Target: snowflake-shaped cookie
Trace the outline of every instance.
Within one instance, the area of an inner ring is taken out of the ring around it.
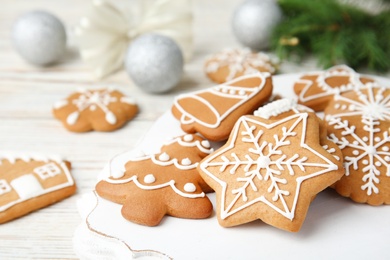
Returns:
[[[330,139],[338,145],[342,150],[344,156],[346,173],[344,177],[336,183],[335,188],[341,195],[349,197],[355,201],[375,205],[384,204],[390,204],[390,138],[389,134],[390,126],[390,89],[386,89],[369,83],[366,88],[350,92],[335,96],[333,100],[325,111]]]
[[[125,166],[126,170],[122,173],[116,172],[109,177],[99,182],[96,186],[96,191],[100,196],[117,203],[123,204],[122,211],[122,215],[127,219],[133,222],[149,226],[153,226],[158,225],[164,216],[167,215],[184,218],[205,218],[211,215],[212,209],[212,205],[205,193],[212,191],[199,175],[196,168],[201,159],[213,151],[208,141],[197,135],[184,135],[163,146],[159,154],[143,155],[130,159]]]
[[[84,132],[92,130],[103,131],[112,131],[122,126],[129,120],[134,117],[138,110],[138,108],[133,99],[124,96],[121,92],[112,89],[90,90],[85,90],[83,89],[69,96],[67,99],[59,101],[54,105],[53,112],[54,116],[63,122],[63,124],[68,130],[76,132]]]
[[[206,60],[205,65],[205,71],[209,78],[215,82],[219,83],[223,83],[231,80],[240,76],[250,74],[261,72],[267,72],[273,74],[276,72],[276,66],[275,64],[268,55],[262,52],[252,52],[249,48],[245,48],[241,49],[235,48],[237,49],[226,49],[212,56]]]
[[[330,68],[324,71],[305,74],[294,83],[294,90],[298,98],[298,102],[315,110],[316,111],[323,111],[333,96],[333,95],[343,93],[352,90],[359,89],[365,86],[365,84],[374,82],[374,80],[366,76],[362,76],[347,66],[343,65],[339,65]]]
[[[227,143],[221,148],[203,160],[199,167],[201,175],[216,192],[217,196],[217,213],[219,222],[223,226],[234,226],[258,219],[282,229],[293,231],[298,231],[304,220],[307,210],[312,199],[316,194],[330,185],[340,178],[343,173],[341,162],[326,150],[331,150],[327,144],[332,145],[330,141],[324,142],[320,138],[320,127],[318,119],[314,113],[295,113],[277,120],[269,120],[254,116],[243,116],[237,122]]]

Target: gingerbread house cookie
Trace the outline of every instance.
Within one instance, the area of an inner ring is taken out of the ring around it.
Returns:
[[[366,83],[374,82],[374,79],[359,74],[347,66],[343,65],[339,65],[330,68],[324,71],[304,74],[303,76],[294,83],[294,90],[298,98],[298,102],[315,110],[316,111],[323,111],[334,95],[348,91],[358,89],[364,87]]]
[[[258,73],[256,74],[243,76],[226,83],[207,89],[191,93],[179,95],[174,101],[172,108],[173,115],[180,121],[181,127],[186,133],[194,133],[198,132],[211,141],[219,141],[226,140],[230,133],[235,123],[240,116],[251,113],[260,106],[269,100],[272,93],[272,79],[269,73]]]
[[[46,156],[38,154],[20,154],[8,152],[0,152],[0,223],[4,223],[27,214],[33,211],[47,206],[68,197],[74,193],[76,189],[75,183],[70,173],[70,163],[54,156]]]
[[[244,75],[252,74],[260,72],[265,72],[273,74],[276,72],[276,64],[271,60],[270,56],[265,53],[261,52],[253,52],[248,48],[239,49],[238,47],[234,49],[225,49],[218,53],[213,55],[206,60],[205,65],[205,72],[210,79],[217,83],[224,83],[231,80]]]
[[[202,177],[216,191],[217,203],[217,215],[220,225],[227,227],[239,225],[259,219],[278,228],[294,232],[299,230],[305,218],[309,206],[313,198],[321,191],[341,178],[344,173],[342,165],[340,150],[330,141],[326,139],[326,129],[313,112],[302,112],[291,106],[291,101],[279,100],[257,110],[254,116],[242,116],[237,122],[226,144],[212,154],[203,159],[198,168]]]
[[[373,205],[390,204],[390,137],[389,133],[390,129],[390,90],[373,84],[368,84],[366,88],[336,95],[325,110],[325,118],[328,126],[329,138],[340,147],[344,156],[344,166],[346,170],[345,176],[333,186],[337,192],[343,196],[348,197],[357,202],[366,203]]]
[[[197,135],[188,134],[174,139],[169,143],[163,146],[160,153],[148,155],[141,155],[128,161],[125,166],[125,171],[121,173],[117,172],[99,182],[96,186],[96,191],[100,196],[116,203],[122,204],[122,214],[124,218],[136,223],[149,226],[157,226],[165,215],[170,215],[175,217],[196,219],[209,217],[212,212],[212,205],[205,193],[212,191],[199,175],[196,168],[200,160],[213,151],[209,142]]]
[[[83,89],[71,95],[67,98],[54,104],[53,113],[56,118],[62,121],[63,125],[70,131],[77,132],[85,132],[93,130],[100,131],[112,131],[121,127],[129,120],[133,118],[138,111],[138,107],[135,103],[133,99],[125,96],[119,91],[109,88],[110,89],[90,90]]]

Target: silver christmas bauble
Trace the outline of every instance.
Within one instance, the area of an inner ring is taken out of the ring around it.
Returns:
[[[150,33],[139,36],[131,43],[126,54],[125,61],[125,66],[126,70],[136,85],[147,92],[154,93],[162,93],[170,90],[177,85],[181,78],[184,64],[182,52],[179,46],[171,38],[156,34]]]
[[[32,64],[42,66],[48,65],[58,61],[65,52],[66,44],[66,32],[64,26],[60,20],[48,12],[42,11],[33,11],[19,17],[14,24],[12,31],[12,38],[13,44],[19,54],[27,61]]]
[[[232,20],[232,26],[233,32],[239,42],[245,46],[255,50],[259,50],[266,49],[269,45],[272,31],[282,18],[282,12],[275,0],[247,0],[238,6],[233,15]]]

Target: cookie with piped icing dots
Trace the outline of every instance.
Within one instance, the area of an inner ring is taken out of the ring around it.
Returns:
[[[124,218],[132,222],[148,226],[155,226],[159,224],[165,215],[183,218],[197,219],[209,217],[212,212],[212,205],[205,193],[212,191],[210,187],[205,183],[198,173],[196,168],[200,160],[209,154],[213,151],[208,141],[197,135],[188,134],[177,138],[168,143],[161,148],[161,152],[157,154],[143,155],[129,159],[125,166],[124,172],[120,171],[113,171],[96,185],[96,190],[99,196],[109,200],[123,205],[121,212]]]
[[[276,62],[272,60],[270,56],[265,53],[261,52],[253,52],[248,48],[236,49],[226,49],[209,57],[205,62],[205,72],[208,77],[213,81],[217,83],[224,83],[228,81],[232,80],[243,75],[251,74],[261,72],[265,72],[275,74],[277,68]]]
[[[358,89],[365,86],[368,83],[373,83],[374,79],[358,74],[352,69],[344,65],[339,65],[330,68],[324,71],[309,73],[304,74],[302,77],[295,82],[293,88],[298,98],[298,102],[315,110],[316,111],[323,111],[329,102],[335,94],[346,92],[352,90]]]
[[[371,84],[364,88],[337,95],[336,95],[325,110],[325,117],[328,128],[329,138],[341,148],[344,156],[344,166],[346,170],[345,176],[333,186],[337,192],[343,196],[351,198],[353,201],[373,205],[390,204],[390,93],[390,89],[381,87],[378,85]]]
[[[218,222],[225,227],[236,226],[259,219],[266,223],[278,228],[293,232],[298,232],[303,223],[310,204],[314,197],[320,192],[341,178],[344,173],[342,165],[342,155],[340,149],[327,139],[325,126],[314,113],[295,105],[291,100],[281,99],[256,110],[254,115],[242,116],[237,122],[226,144],[201,161],[198,170],[203,178],[216,192],[216,207]]]
[[[270,73],[256,73],[258,74],[245,75],[223,84],[195,92],[179,95],[174,101],[172,108],[173,115],[180,121],[181,127],[186,133],[194,133],[198,132],[211,141],[222,141],[227,139],[235,123],[240,116],[251,113],[260,106],[268,101],[272,94],[273,85]]]
[[[76,185],[73,178],[70,173],[70,163],[61,159],[56,156],[47,156],[39,154],[27,154],[8,152],[0,152],[0,224],[4,223],[25,215],[31,212],[50,205],[74,194],[76,189]]]
[[[100,131],[113,131],[123,126],[128,121],[134,117],[138,111],[138,107],[133,99],[125,96],[120,92],[114,89],[108,88],[109,89],[89,90],[83,89],[54,104],[53,111],[54,116],[62,122],[65,128],[73,132],[85,132],[93,130]]]

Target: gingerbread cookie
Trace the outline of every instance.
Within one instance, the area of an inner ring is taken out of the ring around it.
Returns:
[[[298,80],[294,83],[294,90],[298,97],[298,102],[315,110],[316,111],[323,111],[329,102],[335,94],[357,89],[364,87],[367,83],[374,82],[374,79],[358,74],[352,69],[344,65],[338,65],[330,68],[324,71],[305,74]]]
[[[179,121],[184,132],[191,133],[199,132],[210,141],[219,141],[226,140],[230,133],[235,123],[240,116],[251,113],[265,102],[267,102],[272,94],[272,79],[269,73],[258,73],[256,74],[243,76],[226,83],[207,89],[187,94],[180,95],[176,98],[172,107],[172,113]]]
[[[196,168],[200,160],[213,151],[209,142],[197,135],[185,135],[175,139],[162,147],[161,153],[149,155],[145,155],[129,160],[125,166],[125,171],[122,175],[117,173],[99,182],[96,186],[96,191],[100,196],[116,203],[123,204],[122,211],[123,217],[133,222],[144,225],[151,226],[157,226],[165,215],[170,215],[175,217],[196,219],[209,217],[212,212],[212,205],[205,193],[212,191],[199,175]]]
[[[367,203],[373,205],[390,204],[390,138],[389,134],[390,128],[390,89],[383,88],[372,84],[367,84],[366,88],[336,95],[325,110],[325,117],[328,127],[328,131],[330,135],[330,139],[340,147],[344,156],[344,166],[346,170],[345,176],[339,181],[334,186],[337,192],[343,196],[348,197],[357,202],[362,203]]]
[[[320,124],[320,119],[312,112],[301,112],[293,107],[291,101],[279,100],[255,111],[256,116],[242,116],[237,122],[226,144],[212,154],[203,159],[198,168],[202,177],[216,191],[217,201],[217,215],[220,225],[228,227],[242,224],[259,219],[278,228],[294,232],[299,231],[304,220],[309,206],[313,198],[321,191],[341,178],[344,173],[341,158],[341,151],[330,141],[326,137],[326,128]]]
[[[205,72],[210,79],[217,83],[224,83],[240,76],[250,74],[261,72],[265,72],[273,74],[276,72],[276,65],[267,54],[261,52],[253,53],[249,48],[237,49],[226,49],[212,56],[206,60],[205,65]]]
[[[138,111],[138,108],[133,99],[126,97],[119,91],[111,89],[101,89],[99,90],[81,90],[71,95],[67,99],[57,102],[54,106],[53,113],[56,118],[62,121],[63,125],[70,131],[77,132],[85,132],[93,130],[100,131],[112,131],[121,127],[129,120],[133,118]]]
[[[28,154],[0,153],[0,223],[4,223],[27,214],[38,209],[42,208],[59,201],[75,193],[76,187],[75,183],[69,171],[70,167],[70,163],[59,158],[45,156],[38,154]]]

